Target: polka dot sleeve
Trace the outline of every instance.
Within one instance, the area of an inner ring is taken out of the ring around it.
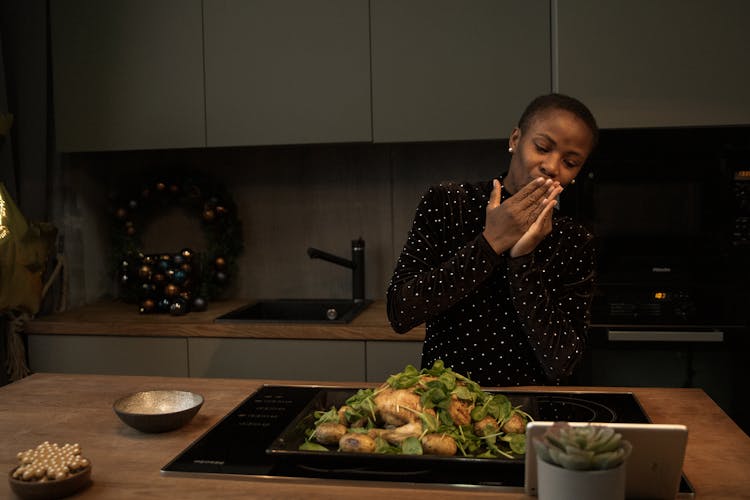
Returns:
[[[574,366],[581,359],[587,340],[587,328],[593,296],[595,261],[593,238],[579,225],[565,222],[567,218],[556,221],[550,241],[559,242],[553,246],[542,245],[529,255],[508,259],[508,272],[511,296],[521,324],[537,359],[550,380],[556,380],[571,374]]]
[[[388,315],[392,327],[397,333],[402,333],[446,311],[488,279],[494,268],[506,258],[497,255],[481,234],[477,234],[474,227],[482,222],[485,212],[476,208],[486,205],[485,195],[481,192],[467,192],[467,186],[450,183],[430,188],[422,197],[406,242],[396,265],[387,293]]]

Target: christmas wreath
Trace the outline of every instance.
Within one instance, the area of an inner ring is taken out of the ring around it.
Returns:
[[[136,183],[126,193],[113,195],[112,232],[113,260],[118,278],[121,299],[131,302],[138,302],[140,313],[167,312],[177,315],[206,308],[208,301],[220,296],[236,272],[236,259],[243,247],[241,228],[234,202],[224,186],[201,174],[180,172],[166,172]],[[141,237],[145,228],[159,212],[174,206],[181,207],[188,215],[193,214],[199,218],[205,241],[206,251],[198,253],[189,248],[175,249],[174,253],[148,254],[143,253]]]

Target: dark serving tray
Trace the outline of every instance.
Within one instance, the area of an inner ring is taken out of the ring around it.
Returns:
[[[360,471],[368,473],[382,473],[417,474],[443,467],[470,466],[474,468],[478,465],[495,467],[499,464],[517,465],[524,466],[524,455],[516,455],[512,458],[487,458],[469,457],[458,455],[449,457],[430,455],[404,455],[373,453],[354,453],[337,451],[335,446],[329,447],[330,452],[299,450],[299,446],[306,440],[305,430],[314,427],[314,411],[328,411],[332,406],[339,407],[350,397],[356,393],[357,389],[338,389],[322,388],[310,402],[272,443],[265,452],[279,459],[293,461],[297,466],[302,465],[324,469],[328,472],[340,470],[349,473]],[[537,413],[532,397],[503,392],[514,407],[520,405],[524,411],[537,419]]]

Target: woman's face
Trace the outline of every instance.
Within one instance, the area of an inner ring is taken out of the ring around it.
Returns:
[[[586,124],[574,114],[568,111],[559,109],[549,109],[535,114],[525,132],[516,127],[511,135],[509,144],[513,151],[509,171],[504,183],[509,192],[514,193],[539,176],[559,182],[564,188],[577,176],[593,147],[593,134]]]

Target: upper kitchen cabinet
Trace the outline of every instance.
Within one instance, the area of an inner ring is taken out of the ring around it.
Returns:
[[[162,0],[155,2],[148,0],[53,0],[50,6],[51,18],[56,138],[58,151],[120,150],[197,147],[205,145],[201,0]]]
[[[370,94],[369,15],[368,0],[204,0],[207,140],[208,146],[218,146],[371,141]]]
[[[750,124],[750,66],[747,62],[750,45],[750,3],[745,0],[609,0],[557,0],[559,91],[580,98],[589,105],[603,127],[645,127]]]
[[[377,142],[508,138],[525,106],[533,97],[551,91],[550,28],[549,0],[516,1],[508,0],[371,0],[372,29],[373,139]]]

